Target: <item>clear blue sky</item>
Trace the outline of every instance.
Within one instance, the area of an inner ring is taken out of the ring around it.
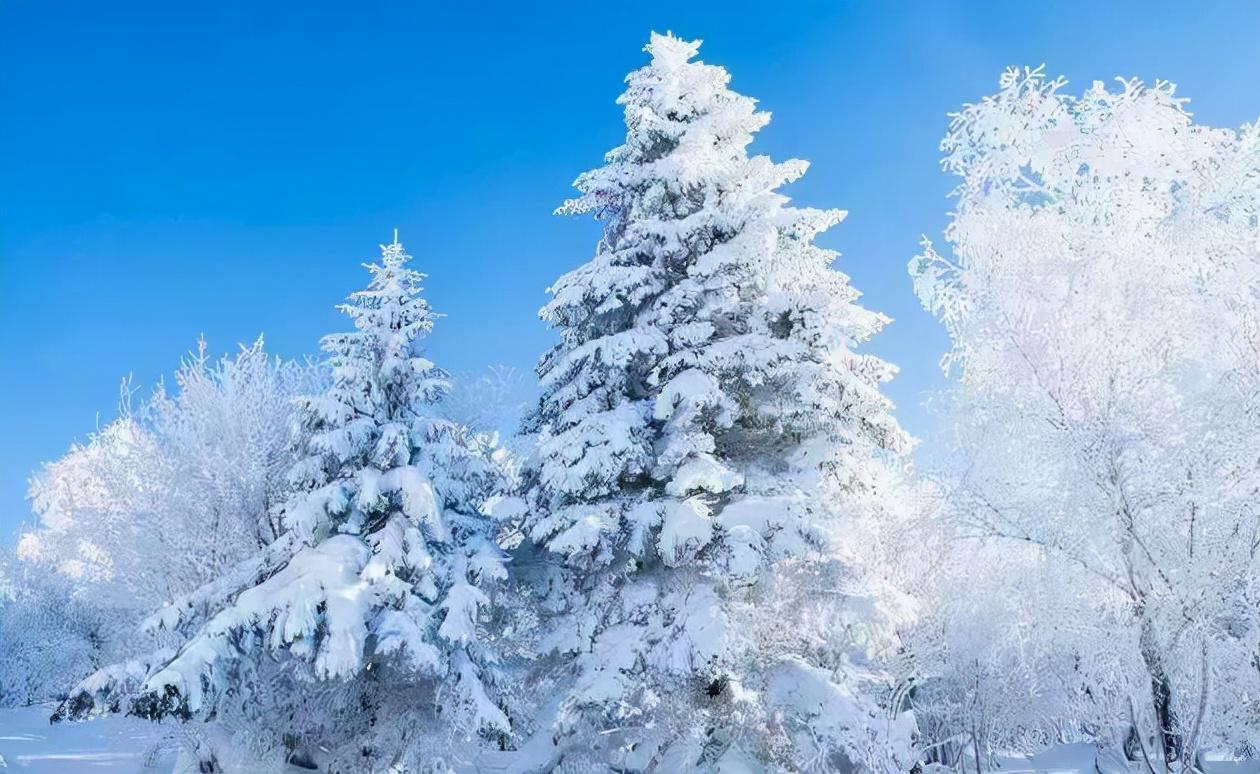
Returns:
[[[922,233],[940,233],[952,181],[939,171],[937,145],[951,110],[992,90],[1004,65],[1045,63],[1079,88],[1120,74],[1174,80],[1202,121],[1233,126],[1260,117],[1260,2],[1158,3],[737,2],[525,3],[119,2],[0,0],[0,346],[0,541],[26,518],[25,483],[30,471],[113,415],[119,379],[129,372],[145,386],[171,370],[203,331],[216,352],[265,332],[271,350],[289,357],[314,352],[319,335],[344,326],[331,307],[366,278],[359,266],[395,228],[430,276],[429,298],[447,316],[432,338],[431,353],[449,369],[473,369],[496,362],[528,369],[552,338],[535,316],[551,279],[590,257],[597,232],[592,222],[551,216],[576,174],[597,164],[623,133],[615,100],[652,29],[703,38],[702,59],[729,67],[737,90],[758,98],[775,117],[755,147],[778,158],[811,159],[812,171],[789,191],[800,203],[847,208],[851,217],[825,237],[870,305],[897,320],[873,347],[903,369],[890,391],[909,430],[928,434],[924,399],[942,384],[936,365],[946,342],[936,323],[918,308],[904,269]]]

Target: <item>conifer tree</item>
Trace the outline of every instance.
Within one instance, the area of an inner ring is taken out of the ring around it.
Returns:
[[[354,331],[326,336],[322,343],[332,375],[328,390],[300,401],[302,456],[289,473],[294,494],[281,509],[282,538],[239,569],[163,610],[154,620],[155,627],[189,634],[176,654],[96,675],[69,706],[77,714],[106,705],[120,706],[117,693],[134,688],[130,711],[147,716],[212,717],[223,694],[250,690],[245,684],[279,653],[301,667],[297,682],[373,683],[354,693],[366,703],[355,708],[360,717],[390,704],[390,692],[421,684],[437,692],[438,732],[509,733],[509,721],[495,698],[495,656],[479,623],[490,605],[490,587],[505,577],[504,558],[494,542],[495,526],[478,508],[500,483],[496,466],[458,425],[438,417],[434,404],[447,392],[446,374],[420,353],[436,317],[420,294],[422,278],[396,238],[383,248],[380,262],[366,265],[372,281],[339,308],[353,320]],[[415,739],[426,706],[404,706],[410,719],[394,716],[388,733]],[[360,738],[347,740],[357,750],[371,747],[367,729]]]
[[[521,513],[525,532],[551,562],[535,580],[550,635],[541,648],[575,676],[562,693],[554,724],[562,741],[554,754],[570,758],[594,747],[601,764],[628,770],[677,771],[739,765],[793,770],[851,764],[879,770],[899,752],[892,739],[904,731],[867,696],[858,621],[850,615],[861,581],[839,558],[847,519],[868,511],[907,441],[878,386],[895,372],[887,363],[854,349],[886,324],[886,318],[859,306],[845,276],[829,268],[837,254],[813,244],[815,236],[843,219],[843,211],[791,207],[778,189],[806,172],[805,161],[775,163],[746,149],[770,116],[730,89],[725,69],[692,61],[700,44],[654,33],[648,46],[651,63],[630,75],[624,95],[626,141],[607,154],[607,164],[576,179],[580,195],[560,208],[563,213],[592,213],[604,226],[594,259],[557,280],[541,316],[559,331],[560,341],[539,363],[543,396],[526,429],[537,434],[537,457],[527,472]]]

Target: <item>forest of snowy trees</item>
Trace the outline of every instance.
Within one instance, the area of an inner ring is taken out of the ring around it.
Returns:
[[[555,280],[540,318],[557,336],[527,385],[507,370],[457,379],[426,357],[425,341],[461,326],[429,309],[421,269],[394,233],[343,306],[345,329],[323,337],[320,356],[294,363],[269,356],[261,339],[217,360],[203,341],[150,396],[124,383],[118,417],[33,474],[29,498],[36,519],[0,563],[0,705],[44,705],[55,723],[134,715],[165,729],[180,771],[219,772],[850,772],[988,772],[1008,757],[1084,742],[1097,772],[1212,772],[1214,762],[1260,759],[1260,124],[1225,130],[1194,123],[1171,83],[1097,82],[1078,95],[1039,69],[1008,69],[991,95],[959,108],[940,147],[957,185],[948,229],[910,257],[907,283],[951,339],[933,444],[947,452],[919,462],[882,387],[898,369],[867,350],[889,318],[867,307],[816,236],[844,221],[844,210],[794,207],[780,189],[806,174],[808,163],[757,155],[753,140],[771,117],[698,56],[699,43],[654,33],[622,96],[626,140],[578,180],[559,213],[595,217],[603,232],[589,259]],[[523,387],[538,397],[523,409],[513,402]]]

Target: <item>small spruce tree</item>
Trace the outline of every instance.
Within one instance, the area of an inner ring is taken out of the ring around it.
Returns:
[[[319,710],[355,716],[363,725],[343,740],[363,766],[377,766],[363,755],[398,761],[406,749],[373,749],[374,734],[398,746],[424,738],[427,712],[433,736],[508,735],[510,722],[496,699],[496,654],[480,622],[489,613],[491,586],[505,578],[504,558],[495,542],[495,525],[479,508],[500,484],[500,470],[463,428],[438,416],[435,405],[449,389],[445,373],[420,353],[436,317],[420,294],[422,278],[396,238],[382,248],[381,262],[367,265],[372,281],[339,308],[353,320],[355,330],[323,339],[332,381],[325,393],[300,399],[299,418],[302,454],[289,475],[294,494],[281,508],[282,538],[241,568],[167,608],[154,618],[154,627],[187,634],[177,652],[104,672],[87,681],[67,708],[74,714],[122,706],[144,716],[214,717],[223,697],[249,693],[262,700],[295,702],[322,680],[342,687],[342,696],[289,715],[288,734],[305,726],[335,735],[339,730]],[[289,681],[290,689],[268,692],[247,683],[264,674]],[[279,653],[293,669],[278,676],[270,665]],[[377,715],[406,712],[377,727]],[[306,748],[337,746],[317,737]]]

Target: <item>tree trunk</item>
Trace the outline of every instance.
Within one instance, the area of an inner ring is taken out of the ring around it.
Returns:
[[[1182,745],[1181,735],[1177,730],[1172,688],[1167,677],[1149,619],[1144,619],[1141,643],[1143,661],[1151,680],[1151,701],[1156,724],[1155,733],[1166,771],[1171,771],[1173,763],[1180,760]]]

